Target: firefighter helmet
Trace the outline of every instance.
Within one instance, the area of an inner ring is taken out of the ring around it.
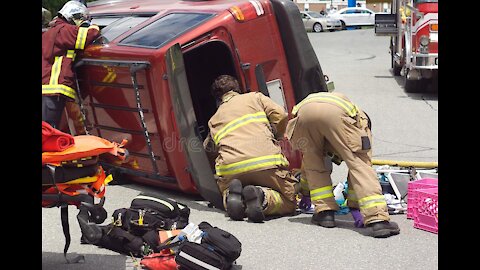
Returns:
[[[80,2],[72,0],[64,4],[64,6],[60,9],[58,13],[70,23],[79,25],[81,22],[86,21],[90,19],[89,14],[89,12],[86,6]]]

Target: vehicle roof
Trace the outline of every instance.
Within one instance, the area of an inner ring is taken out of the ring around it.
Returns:
[[[99,14],[132,13],[150,13],[155,12],[155,13],[166,10],[174,10],[211,11],[217,12],[228,9],[229,7],[249,2],[248,0],[173,0],[98,0],[100,1],[89,2],[87,5],[91,14]]]

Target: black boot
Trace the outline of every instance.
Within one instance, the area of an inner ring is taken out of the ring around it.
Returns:
[[[243,220],[243,219],[245,215],[245,207],[242,198],[242,184],[240,180],[238,179],[233,179],[230,184],[228,193],[227,197],[226,208],[227,213],[232,220]]]
[[[367,227],[371,227],[373,232],[373,237],[378,238],[384,238],[399,234],[400,230],[398,226],[399,225],[394,222],[385,221],[381,221],[379,222],[375,222],[367,224]]]
[[[323,227],[330,228],[336,227],[335,220],[334,216],[335,212],[334,210],[326,210],[313,214],[311,221],[312,223]]]
[[[263,222],[265,218],[263,211],[264,194],[261,188],[249,185],[244,188],[242,193],[243,195],[246,206],[246,210],[245,211],[247,216],[250,221],[257,223]]]

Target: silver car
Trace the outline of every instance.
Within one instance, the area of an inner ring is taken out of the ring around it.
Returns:
[[[337,30],[341,30],[342,26],[341,21],[337,19],[328,18],[318,12],[312,11],[300,11],[304,26],[306,31],[321,32],[328,30],[331,31]]]

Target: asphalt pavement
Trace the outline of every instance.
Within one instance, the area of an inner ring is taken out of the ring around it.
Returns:
[[[254,270],[259,269],[290,269],[301,270],[324,269],[328,270],[345,269],[423,269],[438,269],[438,235],[414,228],[413,222],[403,214],[391,215],[391,219],[399,224],[401,231],[399,235],[384,239],[376,239],[370,236],[371,232],[368,228],[356,229],[350,214],[336,216],[338,227],[329,229],[310,224],[311,215],[305,214],[270,219],[260,224],[230,220],[224,212],[209,207],[201,197],[134,184],[127,185],[107,187],[105,207],[110,216],[115,209],[129,206],[132,199],[142,191],[154,192],[186,204],[191,210],[190,221],[196,224],[206,221],[235,235],[242,242],[242,252],[234,269]],[[421,161],[438,161],[438,99],[436,93],[422,94],[406,94],[402,87],[403,78],[392,76],[388,51],[388,37],[375,37],[373,29],[363,29],[334,32],[312,33],[308,34],[317,54],[323,70],[335,83],[336,91],[344,93],[354,102],[368,113],[372,120],[373,128],[373,159]],[[75,217],[77,210],[70,206],[70,226],[72,241],[69,251],[71,256],[82,254],[87,260],[81,264],[65,264],[63,256],[64,239],[60,221],[60,212],[58,208],[42,209],[42,269],[134,269],[135,263],[127,256],[94,246],[80,244],[80,232]],[[346,165],[334,166],[332,177],[335,184],[346,179]]]

